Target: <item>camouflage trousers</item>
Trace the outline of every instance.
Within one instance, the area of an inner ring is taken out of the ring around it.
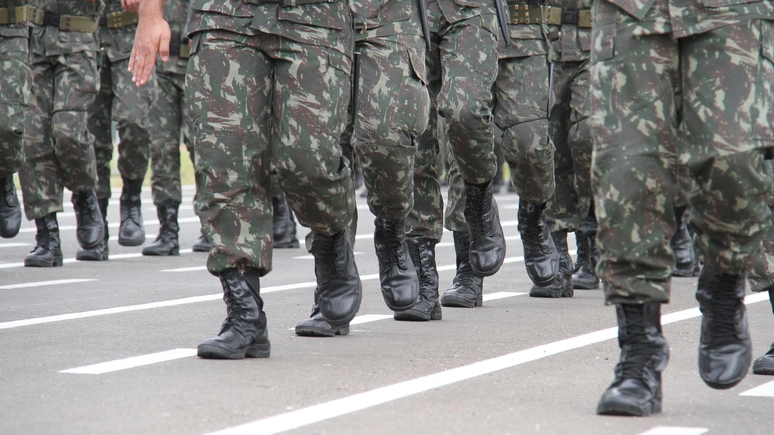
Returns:
[[[764,237],[761,249],[754,257],[753,262],[753,267],[748,274],[748,279],[749,289],[754,292],[761,292],[774,290],[774,223],[768,227]],[[769,208],[774,207],[774,196],[769,199]],[[772,161],[768,161],[770,165]],[[774,219],[774,212],[772,216]]]
[[[150,119],[152,133],[151,154],[151,183],[152,195],[154,204],[158,205],[170,200],[182,202],[182,197],[180,171],[180,151],[181,131],[183,140],[189,152],[193,164],[194,157],[189,114],[189,108],[184,104],[185,75],[180,74],[156,72],[156,79],[159,90],[158,98],[151,108]]]
[[[498,127],[503,131],[502,148],[504,156],[510,167],[511,180],[520,198],[530,202],[541,204],[549,200],[554,192],[554,146],[548,135],[548,83],[549,71],[545,54],[499,59],[499,72],[493,88],[495,97],[494,112],[494,119]],[[450,156],[452,164],[447,178],[449,182],[449,195],[445,217],[448,230],[467,233],[468,229],[464,217],[464,200],[462,196],[464,185],[455,153],[451,151]],[[519,40],[513,40],[512,44],[519,44]]]
[[[675,260],[668,241],[675,230],[674,208],[678,163],[686,165],[697,186],[689,197],[692,208],[691,222],[696,232],[694,240],[698,256],[704,264],[730,274],[744,273],[752,267],[752,261],[771,222],[768,200],[772,191],[771,166],[764,160],[765,148],[772,145],[770,130],[760,107],[770,103],[771,62],[761,57],[760,21],[751,21],[725,26],[710,32],[679,39],[667,34],[636,34],[639,26],[633,18],[605,1],[594,4],[591,80],[592,117],[591,122],[594,145],[592,183],[599,226],[597,241],[603,255],[596,272],[605,283],[606,303],[669,302],[671,274]],[[682,91],[682,109],[676,110],[675,91],[679,87]],[[660,13],[663,9],[655,5],[649,13]]]
[[[413,198],[416,148],[415,139],[427,128],[430,98],[425,85],[425,63],[423,42],[420,37],[411,35],[393,35],[378,37],[370,37],[356,41],[356,51],[360,52],[359,78],[356,108],[357,117],[354,123],[355,149],[361,159],[364,181],[367,187],[369,208],[376,217],[390,220],[405,219],[414,206]]]
[[[131,179],[144,179],[149,164],[151,136],[149,113],[157,95],[157,90],[154,73],[145,86],[138,88],[132,81],[132,72],[127,71],[128,59],[112,62],[103,55],[103,63],[100,69],[100,89],[88,114],[88,128],[95,138],[94,145],[99,179],[97,193],[99,199],[111,198],[110,176],[111,172],[110,164],[114,147],[111,132],[111,121],[116,121],[119,138],[117,167],[122,178]]]
[[[428,128],[419,138],[415,173],[421,176],[415,180],[415,204],[408,221],[409,235],[441,240],[443,219],[443,203],[434,166],[439,151],[437,127],[438,114],[445,119],[446,129],[450,152],[456,160],[461,176],[471,184],[480,184],[490,181],[497,171],[497,160],[494,150],[494,140],[492,108],[492,87],[498,72],[497,35],[488,29],[498,29],[497,18],[492,7],[490,12],[453,23],[440,19],[439,31],[432,33],[432,48],[427,54],[428,88],[432,102]],[[427,177],[434,173],[432,181]]]
[[[20,175],[25,213],[29,220],[41,218],[50,213],[63,211],[63,188],[73,191],[95,190],[97,186],[96,162],[93,145],[94,137],[87,129],[87,113],[95,98],[99,88],[99,76],[97,66],[97,53],[92,51],[83,51],[69,54],[48,56],[33,51],[30,56],[32,98],[25,124],[24,149],[25,162],[20,171]]]
[[[195,203],[205,234],[213,246],[207,262],[208,271],[216,275],[227,268],[254,267],[264,274],[271,270],[272,240],[272,211],[270,176],[274,171],[291,207],[302,224],[323,235],[337,234],[348,226],[356,208],[349,160],[342,156],[339,138],[346,124],[344,118],[350,91],[350,60],[342,53],[320,46],[300,43],[275,35],[246,36],[224,31],[208,31],[194,34],[188,69],[185,100],[191,111],[197,176],[197,192]]]
[[[30,70],[27,64],[29,40],[24,37],[10,37],[0,36],[0,75],[0,129],[0,178],[8,177],[19,170],[24,160],[23,147],[23,139],[25,119],[25,113],[30,102],[29,87]]]
[[[550,134],[556,148],[555,159],[556,190],[547,207],[547,222],[553,231],[578,231],[582,229],[582,223],[589,211],[592,196],[591,185],[591,164],[593,144],[588,122],[590,114],[590,102],[587,97],[589,85],[589,61],[576,61],[572,62],[555,62],[553,92],[555,98],[549,123]]]

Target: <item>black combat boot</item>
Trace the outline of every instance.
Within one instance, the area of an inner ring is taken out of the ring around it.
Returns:
[[[209,252],[212,248],[212,246],[206,237],[202,228],[200,231],[200,235],[194,243],[191,249],[195,252]]]
[[[464,216],[468,225],[470,244],[469,255],[470,265],[475,273],[482,277],[494,275],[500,268],[504,262],[506,251],[506,245],[499,217],[498,207],[492,195],[491,181],[482,185],[475,185],[465,182],[464,193]]]
[[[544,219],[545,203],[538,205],[520,200],[518,212],[518,229],[520,233],[524,252],[524,259],[527,272],[530,278],[535,285],[543,287],[548,286],[557,276],[559,269],[559,254]]]
[[[123,177],[123,187],[122,194],[120,198],[120,225],[118,239],[118,243],[123,246],[141,246],[145,241],[145,233],[141,211],[141,192],[143,179],[131,180]]]
[[[273,247],[278,249],[293,248],[291,249],[299,248],[300,244],[296,236],[296,224],[293,217],[293,213],[287,203],[286,197],[283,193],[278,196],[272,198],[273,212]]]
[[[79,191],[73,192],[72,200],[77,222],[76,237],[80,245],[84,249],[93,249],[98,247],[104,240],[104,232],[105,224],[99,207],[98,200],[94,191]]]
[[[416,270],[409,255],[405,234],[405,219],[391,220],[375,218],[374,242],[376,254],[378,260],[381,291],[385,302],[392,311],[403,311],[412,307],[417,301],[419,294],[419,282]]]
[[[578,251],[579,267],[576,268],[576,272],[573,276],[573,284],[575,289],[599,289],[599,279],[596,274],[595,269],[598,262],[600,253],[596,243],[596,237],[598,226],[592,202],[591,208],[584,222],[582,232],[576,232],[576,240],[578,240]]]
[[[442,311],[439,299],[439,280],[435,258],[435,250],[436,240],[423,238],[421,239],[407,241],[410,256],[418,275],[420,288],[418,301],[408,310],[394,313],[394,320],[417,321],[442,320]]]
[[[688,220],[687,205],[680,207],[674,207],[674,211],[676,222],[676,229],[670,240],[670,245],[675,255],[676,263],[672,275],[679,277],[691,277],[695,276],[696,264],[697,260],[695,254],[692,238],[688,226]]]
[[[349,323],[339,327],[333,327],[324,320],[320,311],[318,303],[319,293],[318,288],[315,288],[314,295],[314,302],[310,318],[302,321],[295,327],[295,333],[300,336],[327,337],[332,337],[336,335],[348,335],[350,331]]]
[[[76,254],[76,259],[82,261],[106,261],[109,257],[109,234],[107,216],[107,211],[109,199],[107,198],[97,200],[104,223],[104,236],[102,241],[95,249],[79,249]]]
[[[263,302],[260,295],[259,271],[254,268],[247,268],[243,271],[234,267],[223,271],[219,276],[224,292],[224,298],[227,308],[227,316],[217,337],[207,339],[198,346],[198,356],[203,358],[220,359],[241,359],[246,357],[261,358],[268,358],[270,354],[270,345],[267,329],[267,321],[263,308]]]
[[[61,267],[63,264],[63,256],[61,251],[60,242],[59,230],[56,213],[51,213],[35,221],[37,229],[36,241],[36,245],[33,251],[27,255],[24,261],[25,267]]]
[[[601,397],[597,409],[597,414],[604,415],[645,416],[661,412],[662,402],[661,374],[668,362],[669,346],[662,333],[660,318],[660,303],[636,304],[635,305],[621,304],[616,305],[619,329],[618,336],[619,345],[621,349],[620,360],[615,369],[615,380]]]
[[[774,342],[769,351],[764,355],[755,360],[752,367],[753,374],[759,374],[774,375]],[[774,290],[769,290],[769,296],[770,302],[772,306],[772,310],[774,311]]]
[[[727,389],[733,387],[743,380],[752,362],[752,346],[748,327],[746,309],[744,303],[746,274],[728,275],[706,265],[702,269],[699,277],[696,296],[703,314],[699,350],[699,372],[706,385],[716,389]]]
[[[311,252],[315,259],[315,271],[319,293],[318,303],[322,317],[327,323],[334,327],[342,327],[348,324],[355,316],[359,309],[362,297],[362,286],[352,251],[352,239],[349,235],[349,231],[345,229],[334,235],[328,236],[318,233],[313,234]]]
[[[554,281],[546,287],[532,286],[529,293],[530,297],[549,297],[553,298],[566,297],[571,297],[574,295],[573,284],[573,265],[572,260],[569,254],[567,242],[567,231],[558,231],[550,234],[559,252],[560,258],[559,271]]]
[[[159,232],[154,242],[143,248],[142,254],[146,256],[175,256],[179,255],[179,251],[178,234],[179,230],[178,219],[179,202],[170,199],[157,206],[157,214],[160,224]]]
[[[0,237],[7,238],[15,237],[19,233],[21,222],[21,207],[13,181],[13,176],[0,178]]]
[[[470,264],[469,253],[469,247],[470,245],[468,236],[455,231],[453,234],[456,257],[456,274],[453,280],[452,286],[444,292],[441,298],[441,305],[447,307],[456,307],[471,308],[483,305],[483,278],[477,275],[473,270]]]

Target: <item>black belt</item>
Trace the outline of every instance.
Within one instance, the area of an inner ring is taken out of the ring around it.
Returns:
[[[46,26],[56,27],[63,31],[72,31],[88,33],[95,33],[99,25],[99,20],[95,17],[83,17],[77,16],[61,15],[46,13],[42,24]]]

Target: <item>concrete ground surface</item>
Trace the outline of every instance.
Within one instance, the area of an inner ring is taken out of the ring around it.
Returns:
[[[142,257],[140,247],[121,247],[117,242],[120,192],[115,192],[109,209],[111,258],[106,262],[76,262],[75,217],[70,203],[59,216],[65,262],[62,268],[24,268],[22,259],[35,245],[35,223],[24,221],[19,237],[0,240],[0,434],[267,434],[620,434],[625,435],[774,434],[774,377],[749,374],[736,388],[719,392],[704,385],[696,371],[700,318],[694,294],[697,278],[674,278],[671,303],[663,307],[664,332],[671,346],[670,363],[663,375],[663,413],[644,418],[596,416],[596,402],[612,380],[619,353],[614,308],[604,305],[602,290],[576,290],[573,298],[549,299],[531,298],[516,223],[518,197],[513,194],[496,194],[508,245],[507,261],[498,274],[485,280],[485,306],[473,309],[444,308],[441,322],[395,322],[380,293],[372,238],[373,220],[363,198],[358,198],[360,218],[356,260],[365,287],[362,306],[348,336],[317,338],[295,336],[292,327],[309,315],[315,279],[313,261],[304,249],[274,250],[274,271],[260,280],[272,346],[270,358],[227,361],[198,359],[194,353],[199,342],[218,334],[225,312],[219,281],[204,269],[206,254],[189,251],[201,228],[191,205],[193,189],[188,185],[180,215],[180,257]],[[774,336],[774,316],[767,295],[747,295],[755,357],[765,354]],[[455,260],[451,234],[447,233],[436,250],[442,291],[451,285]],[[150,244],[159,228],[148,188],[143,191],[143,214]],[[298,227],[302,245],[306,229]]]

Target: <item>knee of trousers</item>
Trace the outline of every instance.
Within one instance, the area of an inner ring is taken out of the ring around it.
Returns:
[[[85,147],[93,147],[94,137],[88,130],[87,113],[84,109],[84,111],[62,111],[54,113],[51,119],[51,134],[57,147],[63,144],[75,144]]]
[[[573,125],[570,130],[568,138],[568,144],[571,149],[573,160],[573,168],[575,175],[575,186],[580,197],[591,197],[591,162],[593,147],[593,141],[589,124],[589,118],[584,118]]]
[[[503,153],[511,169],[511,179],[520,197],[525,200],[534,203],[542,203],[548,201],[553,194],[555,188],[554,167],[554,146],[548,137],[547,128],[547,120],[541,119],[523,123],[509,127],[504,131],[503,140]]]

